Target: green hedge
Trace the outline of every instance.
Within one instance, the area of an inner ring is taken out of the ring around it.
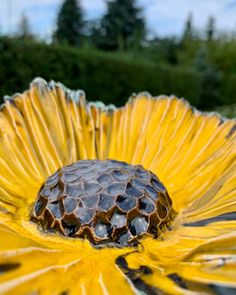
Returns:
[[[109,54],[93,50],[77,49],[48,45],[29,42],[6,38],[0,38],[0,96],[9,95],[27,89],[29,84],[34,77],[40,76],[47,80],[53,80],[62,82],[68,87],[75,89],[79,88],[85,90],[88,100],[101,100],[106,103],[113,103],[117,105],[122,105],[132,93],[137,93],[141,91],[148,91],[154,95],[165,94],[169,95],[174,94],[180,97],[184,97],[190,101],[193,105],[199,105],[200,94],[201,90],[201,78],[199,74],[192,70],[188,69],[175,68],[164,65],[156,65],[143,61],[135,61],[120,57],[116,54]]]
[[[223,79],[221,94],[221,105],[229,105],[233,103],[236,103],[236,74],[231,74],[229,75],[225,75]]]

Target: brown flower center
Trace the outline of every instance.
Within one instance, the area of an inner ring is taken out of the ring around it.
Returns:
[[[140,237],[147,234],[157,237],[159,233],[169,227],[171,222],[175,216],[175,212],[172,207],[172,202],[166,189],[156,176],[151,172],[138,165],[132,165],[122,162],[111,160],[102,161],[98,160],[81,160],[60,169],[46,180],[40,189],[32,213],[31,218],[42,226],[45,231],[57,231],[68,237],[88,238],[92,244],[107,244],[111,243],[122,246],[133,244]]]

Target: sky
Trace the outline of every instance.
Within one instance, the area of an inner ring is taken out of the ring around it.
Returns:
[[[143,8],[145,18],[146,18],[148,30],[150,35],[156,34],[160,36],[175,35],[180,35],[183,30],[184,24],[190,12],[193,16],[193,21],[196,28],[200,29],[205,27],[209,16],[215,16],[217,28],[221,31],[236,31],[236,0],[137,0],[139,7]],[[17,27],[23,14],[26,15],[30,23],[32,32],[38,35],[42,38],[49,39],[55,27],[56,17],[61,4],[63,0],[0,0],[0,33],[13,33],[17,31]],[[79,0],[82,6],[85,14],[86,19],[91,20],[100,18],[106,10],[106,0]]]

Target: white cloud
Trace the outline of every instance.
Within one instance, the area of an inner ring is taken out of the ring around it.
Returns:
[[[91,0],[82,0],[81,2],[84,8],[84,9],[89,10],[96,10],[98,11],[105,10],[106,6],[106,4],[104,0],[95,0],[97,1]]]
[[[216,19],[217,27],[222,30],[231,30],[236,29],[236,1],[228,0],[166,0],[164,1],[150,1],[150,5],[147,6],[145,10],[145,14],[149,22],[149,27],[159,33],[160,35],[180,33],[182,31],[186,18],[189,13],[193,13],[193,19],[194,23],[197,28],[203,28],[206,24],[208,19],[212,14]],[[231,6],[231,9],[228,7]]]
[[[49,23],[52,24],[56,11],[55,7],[59,6],[62,0],[42,0],[38,1],[26,0],[23,1],[19,0],[0,0],[0,26],[1,30],[5,33],[14,32],[17,30],[17,26],[23,14],[27,16],[29,20],[32,25],[32,30],[38,33],[37,28],[37,23],[41,22],[43,17],[45,20],[45,22],[41,24],[42,36],[46,31],[46,29]]]
[[[163,1],[155,0],[137,0],[140,6],[144,7],[144,12],[148,25],[150,31],[160,35],[173,34],[179,34],[182,32],[184,23],[188,14],[191,12],[193,13],[194,23],[197,28],[202,28],[205,26],[209,16],[211,15],[215,16],[218,28],[222,30],[231,30],[236,29],[236,0],[167,0]],[[17,25],[23,13],[27,15],[32,26],[32,30],[42,36],[47,36],[51,34],[55,24],[57,12],[63,0],[0,0],[0,30],[3,32],[16,31]],[[99,18],[104,12],[106,8],[106,0],[80,0],[88,19]]]

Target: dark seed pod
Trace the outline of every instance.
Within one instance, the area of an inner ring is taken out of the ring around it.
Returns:
[[[66,236],[78,238],[88,238],[92,244],[100,244],[113,243],[122,246],[130,245],[143,235],[148,234],[157,236],[161,231],[169,226],[175,215],[175,212],[172,207],[172,202],[165,187],[153,173],[148,171],[139,165],[130,165],[126,163],[112,160],[101,161],[99,160],[82,160],[60,169],[46,180],[39,192],[31,216],[32,220],[38,223],[47,231],[57,231]]]

